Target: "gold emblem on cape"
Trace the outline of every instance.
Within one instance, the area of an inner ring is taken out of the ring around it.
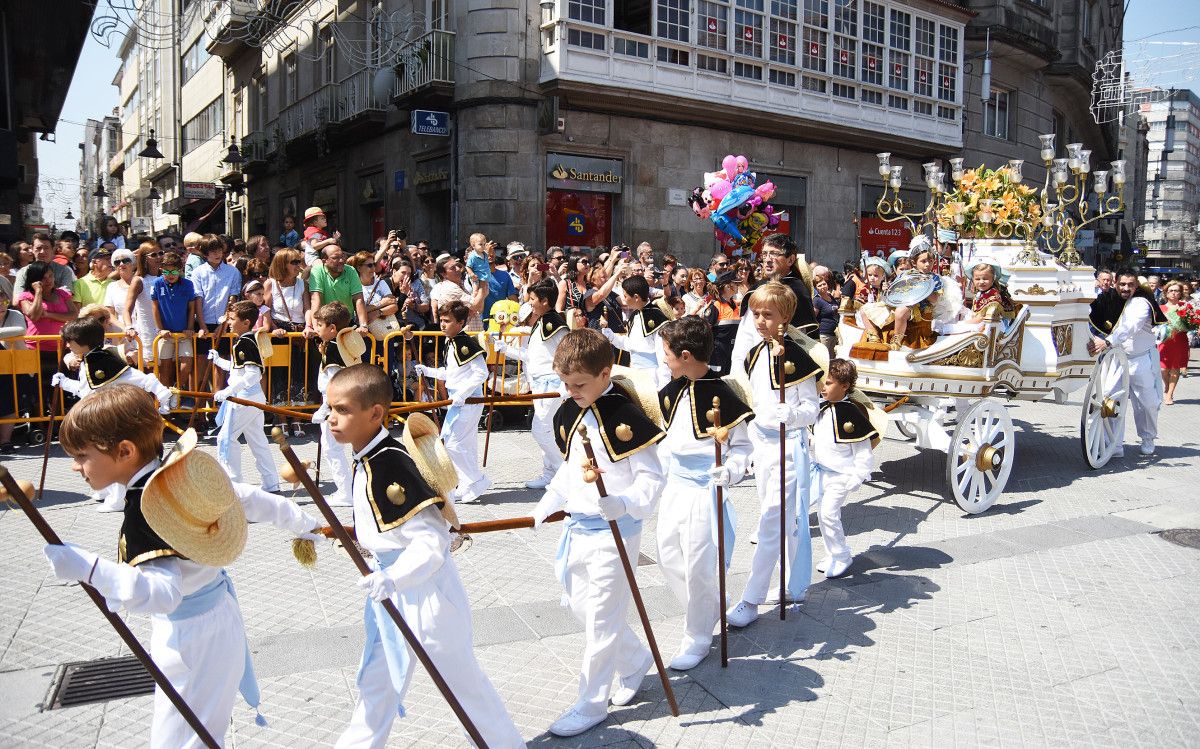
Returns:
[[[785,360],[784,365],[784,370],[785,374],[790,375],[795,373],[796,369],[795,365],[793,362]]]
[[[546,322],[544,326],[544,334],[550,334],[553,329],[553,324],[550,322]]]
[[[96,370],[94,374],[97,379],[102,379],[106,376],[103,370]]]
[[[667,396],[662,397],[662,401],[663,409],[665,410],[669,410],[669,400]]]
[[[245,358],[245,352],[243,351],[239,351],[237,355],[239,360],[244,360]]]
[[[126,561],[127,555],[126,539],[123,533],[119,536],[118,551],[118,557],[119,561],[124,562]]]
[[[466,346],[461,346],[459,350],[460,350],[460,354],[464,356],[468,354],[470,349]]]
[[[855,426],[853,422],[847,421],[842,424],[843,430],[846,434],[853,434],[855,430]]]
[[[393,504],[398,506],[403,504],[406,499],[406,494],[404,488],[398,483],[391,483],[386,490],[386,494],[389,501]]]
[[[632,428],[627,424],[622,423],[617,426],[614,431],[616,437],[623,442],[628,442],[632,440],[633,436]]]
[[[565,442],[567,439],[567,435],[565,427],[566,426],[560,425],[559,430],[559,434],[561,439]]]
[[[655,321],[651,320],[646,320],[646,327],[647,331],[652,331],[656,325]]]

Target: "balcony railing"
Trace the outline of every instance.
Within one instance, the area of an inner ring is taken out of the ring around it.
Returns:
[[[389,97],[379,98],[374,91],[375,70],[364,69],[342,80],[338,85],[338,92],[332,116],[334,122],[344,122],[364,114],[375,112],[386,112],[391,106]]]
[[[395,97],[405,96],[428,86],[440,84],[453,85],[455,80],[454,49],[455,33],[447,31],[433,30],[417,40],[402,60],[397,71],[397,80],[394,92]]]
[[[256,131],[247,134],[242,140],[240,149],[243,156],[247,162],[265,161],[271,150],[270,141],[265,132],[260,132]]]
[[[316,131],[321,126],[330,123],[336,106],[339,84],[331,83],[320,87],[282,110],[275,123],[285,139],[290,141]]]

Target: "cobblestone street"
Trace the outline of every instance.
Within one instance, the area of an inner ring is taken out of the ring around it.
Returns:
[[[1200,550],[1174,545],[1155,533],[1166,528],[1200,528],[1200,385],[1189,377],[1180,384],[1180,401],[1161,412],[1157,455],[1142,459],[1130,432],[1127,454],[1097,472],[1086,469],[1079,444],[1079,405],[1012,402],[1019,454],[1007,491],[990,511],[971,517],[944,499],[945,455],[916,449],[892,430],[875,455],[880,470],[843,511],[848,539],[857,556],[849,576],[816,583],[783,623],[773,607],[745,630],[731,632],[729,668],[722,669],[716,652],[691,672],[671,676],[683,715],[672,719],[658,681],[650,676],[633,706],[612,709],[608,722],[574,740],[553,739],[545,729],[574,699],[583,638],[580,626],[561,605],[552,567],[559,527],[482,535],[455,558],[472,601],[478,656],[530,745],[664,747],[1025,745],[1194,746],[1200,733]],[[264,729],[240,702],[228,740],[233,748],[329,746],[349,720],[362,638],[362,598],[352,564],[340,550],[323,546],[315,570],[298,567],[284,532],[254,526],[245,554],[231,567],[263,692]],[[0,559],[5,594],[0,605],[0,743],[7,747],[135,747],[148,740],[150,696],[45,711],[41,708],[59,664],[124,654],[117,637],[77,586],[51,579],[38,535],[19,509],[0,509],[6,551]],[[113,557],[120,517],[98,513],[57,445],[48,470],[45,516],[63,538]],[[488,470],[497,484],[480,504],[459,508],[464,522],[529,514],[538,494],[522,487],[537,469],[537,447],[526,431],[493,434]],[[396,723],[389,747],[455,746],[466,739],[420,668],[406,703],[408,717]],[[653,521],[643,534],[639,580],[665,660],[671,658],[681,633],[682,609],[667,590],[656,564]],[[758,520],[752,479],[733,490],[740,521],[729,588],[736,596],[749,570],[751,526]],[[36,481],[42,450],[30,446],[4,462],[18,478]],[[297,447],[305,460],[316,456],[313,428]],[[148,619],[134,615],[132,629],[148,643]],[[814,520],[814,553],[824,554]],[[245,450],[246,475],[256,476]]]

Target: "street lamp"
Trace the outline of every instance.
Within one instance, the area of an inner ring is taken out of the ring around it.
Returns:
[[[152,128],[145,147],[139,152],[138,156],[145,158],[161,159],[165,158],[158,148],[157,141],[155,137],[155,130]]]
[[[222,160],[223,163],[228,164],[232,166],[236,166],[244,163],[245,159],[242,155],[237,145],[237,140],[236,136],[231,139],[231,144],[226,155]]]
[[[147,199],[152,201],[156,201],[161,199],[161,195],[155,186],[152,186],[149,191],[147,195]]]
[[[64,220],[71,221],[73,221],[75,218],[72,213],[70,209],[68,209],[68,210],[65,216],[64,215]]]
[[[98,177],[97,181],[97,185],[96,189],[92,192],[93,197],[102,198],[108,197],[108,194],[105,190],[103,185],[102,178]]]

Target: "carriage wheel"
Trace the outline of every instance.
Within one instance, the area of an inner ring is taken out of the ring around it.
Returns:
[[[1121,348],[1110,348],[1101,354],[1094,368],[1085,393],[1081,417],[1081,445],[1086,462],[1092,469],[1098,469],[1107,463],[1124,440],[1125,420],[1129,398],[1129,378],[1127,357]]]
[[[947,457],[947,481],[954,499],[961,508],[971,514],[978,514],[988,509],[1002,493],[1011,472],[1015,455],[1015,436],[1012,421],[1006,408],[997,401],[987,399],[976,403],[960,416],[953,433]]]

